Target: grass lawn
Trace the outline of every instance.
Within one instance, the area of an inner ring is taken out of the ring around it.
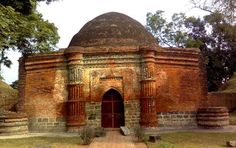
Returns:
[[[221,92],[226,92],[231,93],[236,92],[236,73],[235,71],[233,75],[220,89]]]
[[[189,132],[178,132],[174,133],[165,133],[161,134],[161,140],[154,144],[149,142],[147,143],[149,148],[211,148],[226,147],[226,141],[232,140],[236,140],[236,133],[217,133]]]
[[[230,125],[236,125],[236,111],[235,110],[234,112],[230,113],[229,117],[230,115],[229,123],[230,121]]]
[[[82,140],[78,137],[32,137],[28,138],[12,139],[0,139],[0,148],[75,148],[82,147]]]

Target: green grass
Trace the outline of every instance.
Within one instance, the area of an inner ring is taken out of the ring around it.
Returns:
[[[161,134],[161,140],[155,143],[152,143],[148,142],[147,144],[149,148],[213,148],[226,147],[226,141],[232,140],[236,140],[236,133],[217,133],[189,132],[177,132],[175,133],[165,133]]]
[[[230,125],[236,125],[236,111],[233,112],[229,114],[230,120],[229,118]]]
[[[12,139],[0,139],[0,148],[77,148],[81,146],[82,146],[82,142],[80,138],[78,137],[32,137],[28,138]]]
[[[18,96],[18,91],[14,89],[10,86],[4,82],[0,80],[0,108],[2,108],[8,110],[14,106],[15,103],[16,105]]]
[[[221,92],[225,92],[229,93],[236,92],[236,71],[231,78],[219,89]]]

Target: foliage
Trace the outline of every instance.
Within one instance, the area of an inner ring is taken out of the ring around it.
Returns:
[[[95,136],[98,137],[104,137],[106,134],[105,129],[102,127],[99,127],[95,128]]]
[[[230,125],[236,125],[236,109],[235,111],[230,113],[229,116],[229,121]]]
[[[59,39],[58,33],[56,28],[53,23],[50,23],[42,18],[42,15],[36,11],[36,5],[37,1],[33,0],[0,0],[0,65],[4,64],[5,66],[9,67],[13,63],[9,59],[7,53],[10,49],[17,50],[24,55],[32,53],[44,52],[48,52],[54,50]],[[0,70],[1,72],[1,67]]]
[[[37,2],[41,2],[46,1],[47,4],[49,4],[54,1],[57,1],[55,0],[0,0],[0,4],[6,7],[9,6],[15,9],[16,12],[19,12],[24,15],[28,15],[34,13],[34,12],[36,8]]]
[[[87,145],[91,143],[92,139],[93,139],[95,134],[94,129],[88,126],[86,126],[82,129],[81,134],[81,138],[83,142],[83,144]]]
[[[236,72],[234,72],[233,76],[223,85],[219,88],[219,92],[220,91],[224,93],[236,93]]]
[[[174,14],[171,22],[167,22],[162,15],[163,11],[158,11],[154,14],[150,13],[147,14],[147,29],[155,36],[157,40],[161,45],[168,46],[193,48],[198,48],[201,50],[204,57],[208,76],[208,87],[209,91],[213,91],[218,89],[222,84],[228,80],[236,69],[236,25],[227,22],[225,18],[222,14],[217,12],[207,15],[202,19],[193,17],[187,17],[182,13]]]
[[[142,142],[143,141],[145,137],[144,130],[141,126],[136,126],[134,129],[134,133],[135,137],[139,140],[138,141]]]
[[[0,104],[0,108],[7,110],[12,110],[13,112],[14,108],[14,107],[18,100],[18,91],[14,89],[3,81],[0,81],[0,97],[1,99]]]
[[[5,54],[6,51],[10,49],[17,50],[24,54],[30,53],[41,52],[47,52],[53,50],[53,49],[59,38],[57,34],[57,29],[53,24],[48,22],[49,21],[44,21],[41,14],[35,12],[35,13],[25,16],[19,13],[14,11],[15,10],[11,7],[6,7],[0,6],[0,30],[1,34],[0,39],[0,48],[2,53],[0,54],[5,56],[6,60],[8,59]]]
[[[0,79],[1,81],[4,80],[4,76],[3,78],[2,73],[0,70]]]
[[[18,89],[18,85],[19,81],[18,80],[14,80],[16,81],[12,82],[13,83],[9,85],[14,89]]]
[[[149,13],[147,15],[147,29],[155,36],[157,40],[160,44],[165,46],[166,45],[172,47],[172,46],[183,47],[187,39],[187,32],[184,31],[184,25],[185,15],[182,13],[177,14],[177,13],[172,16],[172,22],[170,22],[168,23],[163,17],[163,15],[164,11],[157,10],[155,14]]]
[[[234,0],[191,0],[191,2],[195,8],[198,8],[205,11],[212,13],[218,12],[224,15],[225,19],[229,22],[231,23],[235,23],[236,19],[236,15],[235,17],[236,11],[236,1]]]

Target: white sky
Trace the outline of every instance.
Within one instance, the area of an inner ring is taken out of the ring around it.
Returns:
[[[189,0],[59,0],[48,5],[44,3],[40,3],[38,7],[38,11],[42,13],[44,18],[52,22],[57,26],[60,39],[59,43],[57,44],[58,48],[64,48],[68,46],[73,35],[77,33],[81,28],[86,23],[97,16],[107,12],[113,11],[123,13],[135,19],[145,26],[146,22],[146,14],[149,12],[155,13],[155,11],[160,10],[165,11],[165,17],[169,20],[173,13],[185,12],[188,15],[200,16],[204,14],[200,10],[192,9]],[[18,62],[19,54],[11,52],[9,54],[10,59],[14,62],[10,69],[3,67],[3,74],[5,81],[9,84],[18,79]]]

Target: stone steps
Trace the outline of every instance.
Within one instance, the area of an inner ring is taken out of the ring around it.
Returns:
[[[199,127],[206,128],[222,128],[228,125],[229,125],[229,114],[227,108],[223,107],[205,107],[203,108],[199,108],[198,112],[197,113],[197,123]]]
[[[0,135],[11,135],[20,134],[24,134],[28,133],[28,119],[26,115],[27,114],[13,112],[7,111],[1,111],[0,122]]]

